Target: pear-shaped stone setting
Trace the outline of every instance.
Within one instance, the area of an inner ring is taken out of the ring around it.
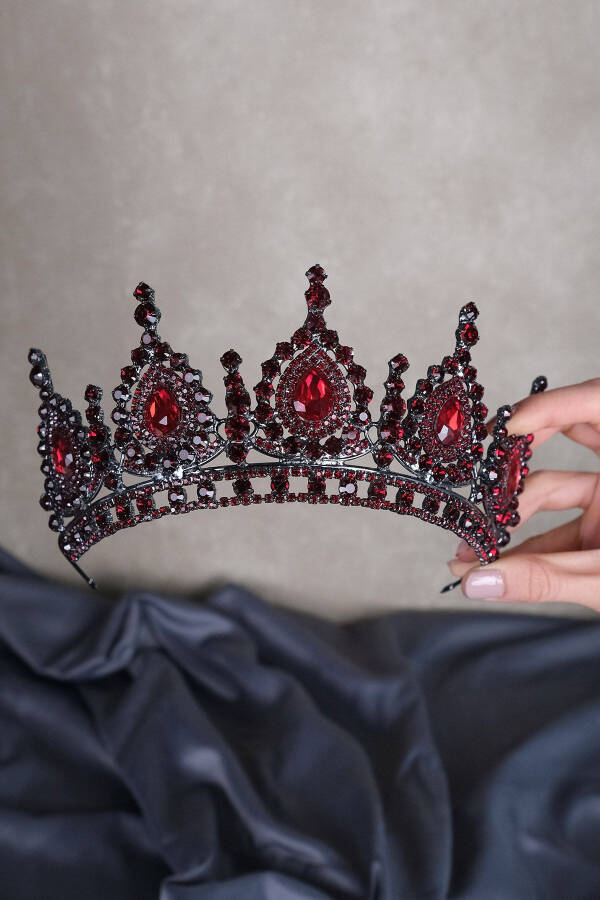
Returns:
[[[282,426],[293,433],[313,439],[330,436],[346,424],[350,410],[351,399],[348,381],[340,367],[328,354],[324,348],[312,345],[296,355],[284,370],[278,384],[275,397],[275,408]]]
[[[156,437],[163,437],[173,432],[177,427],[181,418],[181,409],[177,401],[169,389],[163,385],[158,385],[148,399],[144,411],[144,422],[149,431]]]
[[[310,367],[298,381],[293,393],[293,407],[298,416],[307,422],[320,422],[327,418],[333,407],[335,394],[334,389],[326,375],[316,367]]]
[[[58,431],[54,436],[51,445],[51,451],[54,467],[58,475],[59,475],[68,482],[72,479],[75,473],[75,454],[73,444],[70,437],[66,432]]]
[[[464,422],[464,413],[460,402],[458,398],[454,396],[450,396],[443,404],[437,416],[434,429],[438,439],[443,446],[450,446],[455,442],[461,433]]]
[[[513,452],[508,473],[506,485],[506,494],[508,501],[512,498],[519,484],[521,469],[521,462],[519,450],[513,451]]]

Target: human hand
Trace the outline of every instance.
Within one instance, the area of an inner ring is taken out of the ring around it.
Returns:
[[[600,471],[568,471],[536,470],[526,477],[524,490],[519,499],[520,524],[508,530],[513,532],[536,513],[543,510],[581,509],[581,515],[562,525],[526,540],[502,553],[501,558],[489,566],[472,566],[478,557],[464,541],[460,541],[456,557],[447,563],[454,576],[462,578],[461,587],[466,597],[530,602],[555,601],[578,602],[600,612]],[[532,446],[533,451],[557,432],[588,448],[600,458],[600,377],[584,382],[531,395],[521,400],[507,426],[509,433],[519,434],[534,433]],[[491,431],[493,420],[487,425]]]

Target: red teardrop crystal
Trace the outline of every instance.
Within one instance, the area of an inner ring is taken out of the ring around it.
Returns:
[[[507,499],[511,499],[517,488],[520,479],[521,467],[521,462],[519,453],[515,452],[511,459],[509,471],[507,479],[506,488]]]
[[[170,390],[163,385],[156,388],[147,401],[144,412],[144,421],[147,428],[154,436],[161,437],[171,433],[179,423],[181,415],[180,407]]]
[[[324,420],[332,410],[334,399],[334,390],[328,378],[318,369],[313,367],[308,370],[298,382],[293,393],[293,405],[296,412],[303,420],[315,422]]]
[[[75,457],[73,444],[69,435],[63,432],[57,432],[54,436],[52,441],[51,448],[52,458],[56,472],[67,481],[71,480],[75,473]]]
[[[441,408],[436,419],[435,426],[435,432],[441,444],[445,446],[453,444],[460,434],[464,421],[464,414],[459,400],[455,397],[449,397],[445,402]]]

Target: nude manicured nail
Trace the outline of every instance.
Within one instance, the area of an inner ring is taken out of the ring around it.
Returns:
[[[474,599],[484,599],[501,597],[504,592],[504,582],[501,570],[484,568],[470,573],[467,578],[465,584],[465,592],[467,597]]]

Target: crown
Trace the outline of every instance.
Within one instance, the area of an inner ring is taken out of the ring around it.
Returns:
[[[51,512],[49,523],[67,560],[94,586],[76,563],[93,546],[112,533],[169,515],[181,515],[197,509],[250,506],[259,503],[301,502],[366,507],[412,516],[452,531],[473,547],[481,564],[492,562],[510,539],[508,528],[519,522],[518,499],[527,473],[533,435],[508,435],[511,406],[499,407],[491,436],[485,423],[488,413],[470,351],[478,339],[476,304],[469,302],[460,309],[454,350],[428,369],[406,401],[403,376],[410,364],[401,352],[390,360],[378,419],[369,412],[374,395],[353,352],[326,323],[323,312],[331,302],[324,269],[317,264],[308,270],[307,313],[304,323],[265,360],[252,400],[240,371],[241,357],[232,349],[223,354],[226,416],[219,416],[212,408],[213,395],[204,385],[201,371],[191,366],[187,354],[175,352],[157,333],[161,315],[152,289],[142,281],[134,290],[136,323],[142,328],[141,339],[112,394],[114,434],[105,423],[99,386],[87,385],[85,420],[68,399],[55,392],[44,353],[34,348],[29,352],[30,378],[40,395],[38,445],[45,480],[41,506]],[[532,381],[531,393],[544,390],[548,383],[543,375]],[[485,452],[483,441],[492,438]]]

